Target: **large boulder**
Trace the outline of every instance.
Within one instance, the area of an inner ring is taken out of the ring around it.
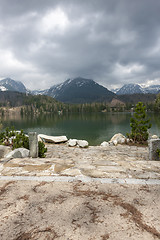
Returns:
[[[29,157],[29,150],[24,148],[18,148],[10,152],[3,157],[7,158],[25,158]]]
[[[6,146],[0,145],[0,158],[4,158],[5,155],[12,151],[10,147]]]
[[[85,140],[77,140],[77,145],[82,148],[87,148],[89,145],[87,141]]]
[[[69,139],[68,144],[69,147],[73,147],[77,145],[77,139]]]
[[[47,143],[63,143],[69,140],[67,138],[66,136],[50,136],[42,134],[39,134],[38,137],[42,139],[42,141],[46,142]]]
[[[126,139],[126,137],[120,133],[116,134],[111,138],[112,139],[108,142],[115,144],[113,145],[121,144],[125,143]]]

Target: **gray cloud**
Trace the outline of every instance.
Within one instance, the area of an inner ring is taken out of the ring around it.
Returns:
[[[26,1],[16,0],[0,0],[0,58],[1,66],[0,77],[10,77],[22,81],[29,89],[43,89],[64,81],[66,78],[71,77],[81,76],[93,79],[99,83],[109,88],[120,86],[126,83],[155,84],[160,84],[160,71],[159,67],[160,57],[160,0],[140,0],[131,1],[125,0],[88,0],[84,1],[72,0],[65,1],[65,0],[56,1],[48,0],[30,0]]]

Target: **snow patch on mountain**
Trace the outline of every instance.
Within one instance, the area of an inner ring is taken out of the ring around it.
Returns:
[[[7,91],[6,87],[2,86],[0,86],[0,91]]]
[[[160,85],[151,85],[149,86],[145,88],[144,87],[145,93],[149,93],[156,94],[160,92]]]

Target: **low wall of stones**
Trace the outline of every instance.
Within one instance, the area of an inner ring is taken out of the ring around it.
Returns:
[[[61,136],[57,137],[49,136],[43,134],[39,134],[39,135],[35,132],[31,132],[27,135],[29,135],[29,150],[23,148],[17,149],[9,153],[8,158],[23,157],[27,157],[38,158],[38,141],[41,141],[53,143],[62,143],[66,142],[67,143],[69,147],[73,147],[77,146],[81,148],[85,148],[89,146],[88,142],[85,140],[70,139],[68,140],[66,136]],[[160,139],[156,136],[157,138],[152,139],[152,138],[148,141],[149,153],[149,160],[152,161],[156,161],[160,160],[160,158],[159,154],[157,150],[159,149],[160,151]],[[110,145],[112,146],[116,146],[118,144],[124,144],[130,140],[120,133],[118,133],[113,136],[109,142],[105,142],[101,143],[101,147],[106,147]],[[29,152],[24,152],[24,150],[28,151]],[[2,149],[0,149],[0,152],[2,152]],[[6,150],[7,149],[4,150],[4,154]]]

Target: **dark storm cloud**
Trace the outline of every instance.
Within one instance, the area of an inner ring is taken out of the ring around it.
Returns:
[[[159,68],[160,56],[160,0],[140,0],[131,1],[125,0],[88,0],[84,1],[68,0],[57,1],[47,0],[30,0],[26,1],[16,0],[0,0],[0,32],[1,36],[0,45],[0,56],[1,66],[0,77],[11,77],[17,80],[21,80],[29,88],[46,88],[57,83],[64,81],[66,78],[80,76],[91,78],[109,88],[116,86],[120,86],[126,83],[160,84],[160,72]]]

